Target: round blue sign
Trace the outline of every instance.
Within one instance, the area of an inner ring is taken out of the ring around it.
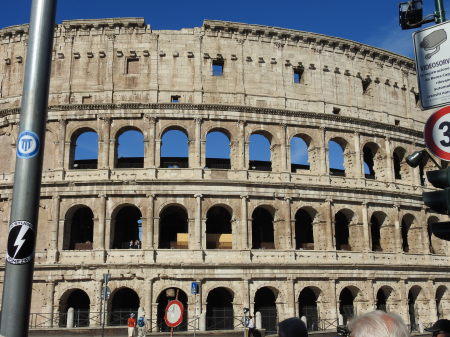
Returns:
[[[34,157],[38,153],[40,149],[40,142],[38,136],[34,132],[30,131],[24,131],[19,134],[17,145],[17,157],[26,159]]]

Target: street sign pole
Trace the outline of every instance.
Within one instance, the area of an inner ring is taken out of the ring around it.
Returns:
[[[47,112],[53,38],[56,7],[56,0],[33,0],[32,3],[27,53],[20,119],[20,125],[16,153],[16,161],[12,201],[3,288],[0,334],[9,337],[28,337],[28,330],[33,276],[35,243],[39,206],[45,131]]]
[[[435,22],[437,23],[441,23],[446,21],[445,12],[443,2],[443,0],[435,0]]]

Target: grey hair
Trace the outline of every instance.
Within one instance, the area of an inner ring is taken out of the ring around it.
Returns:
[[[358,316],[349,323],[348,327],[351,332],[351,337],[409,337],[410,335],[406,326],[400,316],[394,313],[388,313],[378,310]]]

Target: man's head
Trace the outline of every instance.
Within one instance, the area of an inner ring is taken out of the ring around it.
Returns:
[[[289,318],[279,323],[279,337],[307,337],[308,335],[307,329],[303,321],[296,317],[292,317],[294,318]]]
[[[434,337],[450,337],[450,320],[444,319],[440,319],[434,323],[432,327],[424,329],[427,331],[430,332],[434,333],[431,335]]]
[[[384,311],[375,311],[364,314],[355,318],[349,323],[348,328],[349,328],[351,337],[409,337],[409,333],[407,328],[398,314],[382,312]]]
[[[130,317],[132,318],[136,316],[135,315],[134,313],[130,313]]]

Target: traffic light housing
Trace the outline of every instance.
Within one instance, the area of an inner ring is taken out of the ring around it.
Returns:
[[[434,187],[441,188],[441,190],[423,193],[423,200],[426,206],[440,214],[449,214],[450,210],[450,168],[437,170],[427,172],[427,179]],[[444,240],[450,241],[450,222],[437,222],[429,225],[430,231],[437,237]]]
[[[403,30],[421,27],[422,23],[423,15],[423,4],[422,0],[409,0],[411,1],[400,3],[399,6],[399,21],[400,25]]]

